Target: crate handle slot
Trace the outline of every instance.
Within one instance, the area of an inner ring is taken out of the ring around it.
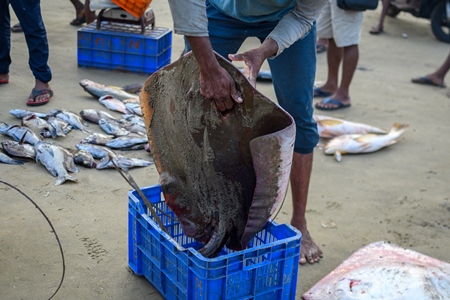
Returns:
[[[256,268],[260,268],[262,266],[269,265],[267,264],[271,263],[271,253],[269,252],[270,253],[266,253],[257,257],[247,258],[244,259],[244,265],[243,269],[247,271],[247,270],[251,270]]]

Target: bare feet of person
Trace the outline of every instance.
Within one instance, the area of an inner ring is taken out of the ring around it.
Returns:
[[[318,262],[323,255],[321,250],[315,243],[312,239],[306,226],[306,221],[300,222],[304,225],[297,224],[291,219],[291,225],[298,229],[302,234],[301,246],[300,251],[300,264],[302,265],[308,262],[311,264]]]
[[[319,262],[320,258],[322,258],[323,254],[321,250],[315,243],[312,239],[308,231],[306,229],[305,231],[301,231],[302,233],[301,249],[300,258],[300,264],[302,265],[306,263],[307,262],[311,264],[318,262]]]

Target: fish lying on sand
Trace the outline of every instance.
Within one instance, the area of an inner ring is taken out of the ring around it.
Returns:
[[[93,123],[98,124],[99,119],[103,118],[106,119],[117,120],[118,123],[120,121],[107,112],[95,109],[85,109],[81,111],[80,110],[80,115],[84,120],[89,121]]]
[[[120,149],[129,148],[138,144],[144,144],[148,143],[148,138],[146,135],[136,134],[128,134],[130,135],[121,136],[117,137],[106,143],[106,147],[107,146],[114,149]]]
[[[396,143],[396,139],[400,137],[404,133],[408,126],[409,125],[403,124],[395,123],[389,133],[385,134],[351,134],[339,136],[332,139],[328,142],[324,149],[325,154],[334,154],[337,161],[341,161],[341,155],[348,153],[367,153],[374,152],[382,148]]]
[[[107,108],[113,111],[115,111],[120,112],[124,114],[128,114],[129,112],[127,109],[125,104],[116,98],[113,98],[115,97],[108,95],[104,95],[106,96],[102,96],[97,100]]]
[[[15,141],[19,141],[23,140],[23,141],[32,145],[35,145],[38,141],[42,141],[43,139],[41,136],[35,133],[28,128],[23,126],[17,125],[9,125],[3,122],[0,122],[0,134],[6,135],[12,137]]]
[[[74,129],[80,130],[84,132],[90,133],[91,131],[87,128],[88,126],[87,122],[83,120],[80,116],[70,111],[63,109],[54,109],[49,112],[56,117],[59,118],[64,121],[71,125]]]
[[[46,120],[36,116],[35,114],[30,114],[22,118],[22,126],[25,126],[29,128],[34,132],[41,135],[42,136],[49,136],[53,138],[57,138],[57,132],[55,128],[50,124]]]
[[[325,138],[331,138],[342,135],[347,134],[357,134],[376,133],[383,134],[387,132],[382,129],[368,125],[360,123],[353,122],[331,117],[320,115],[313,115],[314,119],[317,123],[318,131],[320,137]]]
[[[131,98],[138,98],[138,95],[126,92],[123,88],[111,86],[107,86],[99,83],[94,82],[88,79],[82,79],[79,83],[82,88],[87,92],[97,99],[103,96],[108,95],[120,100],[123,100]]]
[[[35,147],[29,144],[22,143],[15,141],[7,140],[9,141],[5,141],[1,142],[2,147],[4,151],[13,156],[26,158],[35,159],[36,155]]]
[[[111,150],[105,147],[91,144],[80,143],[76,145],[76,148],[80,150],[85,150],[91,154],[95,159],[101,159],[108,156],[110,154],[115,155],[115,153]]]
[[[42,118],[46,118],[50,116],[51,114],[42,113],[33,111],[26,110],[20,109],[14,109],[9,111],[11,115],[15,116],[17,118],[22,119],[26,116],[32,114],[36,115],[38,117]]]
[[[36,161],[40,163],[45,166],[52,176],[57,177],[53,185],[59,185],[63,183],[68,180],[72,181],[77,182],[76,178],[68,173],[68,171],[74,173],[78,172],[78,169],[75,165],[72,154],[65,149],[57,145],[41,141],[35,144],[36,152]]]
[[[73,156],[74,162],[78,165],[80,165],[89,168],[95,168],[97,164],[94,159],[92,155],[87,151],[85,150],[80,150],[78,149],[73,151]]]
[[[52,116],[48,118],[47,121],[55,130],[56,131],[56,135],[59,136],[65,137],[67,133],[68,133],[73,129],[72,125],[61,119],[53,116]],[[43,136],[45,137],[49,137],[51,136],[44,132]]]
[[[125,105],[128,111],[129,111],[137,115],[142,116],[142,111],[139,103],[126,103]]]
[[[115,168],[114,163],[120,168],[124,170],[126,170],[137,167],[145,167],[155,163],[154,162],[137,158],[130,158],[125,156],[119,155],[110,155],[100,160],[102,161],[98,164],[97,165],[97,169]]]
[[[331,300],[344,299],[348,300],[391,299],[401,300],[450,299],[450,264],[414,251],[410,250],[385,242],[375,242],[363,247],[354,253],[329,274],[316,283],[312,288],[302,295],[303,300]]]
[[[99,133],[93,133],[91,134],[79,142],[82,143],[87,143],[97,145],[104,145],[114,138],[114,136],[112,135],[106,135]]]
[[[102,119],[104,118],[100,119],[98,124],[103,131],[108,134],[116,137],[119,136],[123,136],[129,134],[129,131],[123,128],[122,125],[118,124],[115,122],[108,119]]]
[[[5,154],[1,152],[0,153],[0,162],[3,163],[7,164],[20,165],[24,164],[23,162],[12,158]]]

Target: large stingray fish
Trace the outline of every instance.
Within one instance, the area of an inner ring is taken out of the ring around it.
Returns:
[[[383,299],[414,300],[437,299],[450,299],[450,264],[411,250],[406,249],[384,242],[375,242],[360,249],[353,254],[340,265],[317,283],[301,297],[306,300],[332,300],[339,299],[356,300]]]
[[[233,250],[244,249],[256,233],[260,231],[285,195],[292,161],[295,127],[292,117],[277,105],[255,90],[238,69],[218,55],[219,62],[234,78],[244,101],[242,104],[237,104],[224,115],[218,111],[214,103],[204,98],[200,93],[198,65],[193,55],[189,53],[170,65],[153,74],[145,84],[140,97],[151,150],[160,178],[160,182],[166,202],[177,216],[185,234],[206,245],[199,251],[206,257],[211,257],[219,253],[224,245]]]
[[[367,153],[374,152],[382,148],[396,143],[396,139],[400,137],[404,133],[408,126],[409,125],[403,124],[395,123],[388,134],[349,134],[336,137],[330,140],[324,148],[324,152],[327,154],[334,154],[337,161],[341,161],[341,155],[348,153]]]
[[[347,134],[357,134],[376,133],[383,134],[387,132],[382,129],[361,123],[353,122],[331,117],[320,115],[313,115],[314,119],[317,123],[318,131],[320,137],[325,138],[331,138],[342,135]]]

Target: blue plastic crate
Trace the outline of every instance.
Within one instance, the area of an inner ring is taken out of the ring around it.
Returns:
[[[301,237],[301,233],[289,225],[270,222],[252,239],[247,249],[239,251],[233,251],[224,247],[219,255],[214,258],[205,258],[197,251],[204,246],[192,238],[185,236],[175,216],[163,199],[160,186],[156,185],[142,189],[145,196],[158,208],[157,212],[170,235],[163,232],[149,214],[143,201],[136,191],[129,191],[128,198],[129,226],[128,231],[129,255],[128,253],[129,266],[136,274],[145,276],[152,285],[167,299],[271,299],[295,299]]]
[[[96,23],[94,22],[78,30],[78,67],[96,68],[107,70],[127,71],[136,73],[151,74],[170,63],[172,44],[172,31],[166,28],[157,27],[153,29],[148,28],[143,35],[140,26],[120,23],[116,23],[102,22],[100,29],[96,30]]]

